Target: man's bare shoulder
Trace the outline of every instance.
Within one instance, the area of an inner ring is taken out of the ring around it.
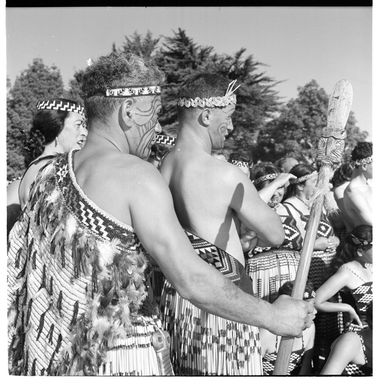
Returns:
[[[119,175],[120,183],[130,185],[132,184],[136,186],[136,188],[148,187],[152,185],[165,185],[162,177],[156,167],[147,161],[141,159],[135,156],[127,154],[121,154],[115,161],[114,174]]]
[[[345,189],[343,194],[344,198],[350,199],[351,200],[356,199],[360,199],[364,196],[362,195],[369,193],[371,190],[370,186],[366,184],[362,184],[354,182],[352,182],[348,184],[348,185]]]
[[[213,177],[228,185],[235,185],[239,183],[248,179],[246,175],[236,166],[232,164],[222,160],[210,156],[208,159],[208,163],[207,166],[208,172],[215,176]]]

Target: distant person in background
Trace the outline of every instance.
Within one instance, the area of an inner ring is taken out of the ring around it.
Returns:
[[[353,170],[353,168],[350,163],[344,163],[338,167],[335,171],[331,180],[332,186],[332,194],[337,206],[337,212],[330,217],[334,222],[334,229],[336,234],[340,240],[344,238],[350,231],[350,221],[345,211],[343,202],[344,196],[344,192],[350,182]]]
[[[37,103],[37,110],[25,146],[25,164],[27,168],[22,177],[8,185],[7,190],[7,234],[11,230],[20,212],[24,207],[28,198],[31,185],[35,179],[38,171],[58,154],[68,152],[72,149],[76,148],[80,148],[84,145],[87,134],[84,107],[74,101],[66,99],[51,99],[41,101]]]
[[[351,160],[354,167],[350,183],[344,191],[343,202],[344,210],[349,221],[350,231],[357,226],[364,224],[372,225],[372,215],[373,211],[372,202],[372,188],[368,181],[372,179],[372,163],[373,147],[371,142],[359,142],[351,153]]]
[[[267,203],[269,207],[275,209],[281,202],[285,193],[285,189],[288,185],[290,179],[294,178],[293,174],[285,173],[281,173],[279,169],[275,165],[270,162],[261,162],[254,166],[251,172],[251,179],[258,192],[259,196]],[[241,242],[244,253],[258,246],[256,236],[254,232],[241,225]],[[263,249],[257,248],[258,251]],[[270,250],[270,247],[266,248]]]
[[[236,153],[231,153],[229,157],[229,163],[230,163],[240,168],[243,173],[248,177],[250,177],[250,159],[247,157],[243,155]]]
[[[282,172],[288,173],[293,167],[299,163],[299,161],[294,157],[290,155],[291,156],[287,156],[280,158],[277,162],[276,160],[275,164]]]

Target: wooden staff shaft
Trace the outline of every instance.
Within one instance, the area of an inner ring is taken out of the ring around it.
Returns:
[[[303,296],[307,280],[318,227],[319,225],[325,195],[321,194],[314,200],[309,220],[307,224],[306,233],[302,249],[298,268],[292,293],[292,297],[298,299],[303,299]],[[274,369],[273,375],[286,375],[288,371],[288,367],[293,345],[294,338],[290,338],[282,337],[279,347]],[[320,169],[317,183],[317,187],[321,188],[328,185],[330,168],[329,166],[324,166]]]

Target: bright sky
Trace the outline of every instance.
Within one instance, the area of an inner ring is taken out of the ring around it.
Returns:
[[[144,35],[149,29],[155,37],[172,35],[172,31],[181,27],[197,44],[213,46],[218,53],[232,54],[242,47],[258,61],[267,65],[263,68],[267,74],[277,80],[285,80],[276,88],[286,100],[297,95],[297,88],[314,79],[330,94],[336,82],[343,78],[350,80],[354,89],[354,99],[352,107],[361,129],[371,132],[372,128],[371,108],[372,88],[372,7],[193,7],[189,8],[169,7],[153,8],[87,7],[81,8],[6,8],[7,60],[7,75],[13,83],[17,75],[29,65],[34,57],[41,57],[47,65],[57,64],[66,84],[76,70],[85,67],[88,57],[95,58],[110,51],[114,41],[119,47],[126,37],[136,31]]]

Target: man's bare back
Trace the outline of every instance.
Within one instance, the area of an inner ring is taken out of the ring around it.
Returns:
[[[372,225],[372,204],[371,200],[372,194],[372,190],[371,186],[365,183],[360,183],[357,179],[353,179],[347,187],[344,192],[343,201],[343,206],[347,217],[349,221],[350,229],[351,230],[357,226],[365,224]]]
[[[236,258],[240,263],[244,264],[243,253],[238,234],[239,223],[236,214],[230,207],[232,201],[239,192],[232,186],[231,179],[236,171],[236,167],[226,162],[221,161],[202,151],[195,149],[175,150],[167,155],[161,167],[161,172],[168,183],[173,196],[176,212],[183,227],[221,248]]]

